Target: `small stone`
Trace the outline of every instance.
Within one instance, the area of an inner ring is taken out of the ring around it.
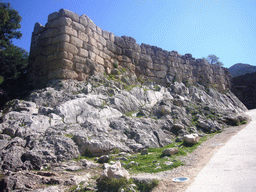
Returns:
[[[107,163],[109,161],[110,157],[108,155],[104,155],[100,157],[98,161],[100,163]]]
[[[141,151],[141,155],[148,155],[148,151],[149,150],[145,149]]]

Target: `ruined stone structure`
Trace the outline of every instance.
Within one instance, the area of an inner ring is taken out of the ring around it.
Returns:
[[[176,81],[193,83],[199,83],[207,86],[212,85],[220,90],[224,90],[230,87],[230,78],[227,70],[218,66],[208,64],[206,60],[193,58],[191,54],[180,55],[175,51],[168,52],[157,47],[144,44],[139,45],[134,38],[125,36],[119,37],[113,35],[115,34],[103,30],[94,24],[92,20],[85,15],[80,16],[68,10],[61,9],[59,12],[55,12],[49,15],[47,24],[44,26],[36,22],[32,38],[29,62],[31,66],[30,79],[35,88],[44,85],[49,79],[71,79],[84,80],[89,76],[98,73],[102,73],[110,74],[112,69],[117,66],[125,68],[139,77],[147,77],[159,83],[167,84]]]

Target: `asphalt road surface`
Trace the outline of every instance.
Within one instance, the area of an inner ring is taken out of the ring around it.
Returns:
[[[199,173],[192,184],[187,188],[186,192],[256,192],[256,110],[251,110],[245,113],[250,116],[252,120],[248,125],[229,140],[213,157],[208,163]]]

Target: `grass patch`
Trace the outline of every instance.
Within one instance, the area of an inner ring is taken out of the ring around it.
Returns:
[[[65,136],[72,139],[74,136],[73,134],[65,134]]]
[[[199,139],[201,140],[197,144],[191,145],[187,145],[186,143],[182,142],[175,142],[166,146],[162,148],[149,148],[148,151],[149,153],[146,155],[141,155],[140,153],[130,156],[126,156],[127,160],[125,161],[121,160],[121,164],[122,163],[124,168],[126,168],[129,172],[134,173],[142,172],[151,173],[155,173],[172,169],[180,166],[185,164],[183,162],[179,160],[179,156],[184,156],[188,154],[186,153],[191,153],[200,145],[205,141],[212,137],[218,133],[222,132],[221,131],[217,131],[217,132],[209,134]],[[178,153],[169,157],[163,157],[162,154],[163,150],[167,148],[172,148],[175,147],[179,149]],[[115,156],[113,156],[109,159],[112,161],[116,161]],[[168,166],[167,162],[172,162],[172,164]],[[136,163],[131,163],[133,161]]]

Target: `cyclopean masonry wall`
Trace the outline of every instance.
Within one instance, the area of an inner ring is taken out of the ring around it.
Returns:
[[[194,83],[200,83],[207,86],[213,85],[220,90],[224,90],[230,87],[230,77],[227,69],[214,65],[209,65],[206,60],[193,58],[191,54],[180,55],[175,51],[168,52],[157,47],[144,44],[139,45],[134,38],[125,36],[119,37],[113,35],[115,34],[103,30],[97,26],[85,15],[80,16],[68,10],[62,9],[58,12],[55,12],[49,15],[47,24],[44,26],[36,22],[32,38],[30,53],[30,79],[33,83],[34,87],[41,87],[48,81],[52,79],[70,79],[85,80],[91,75],[98,73],[105,73],[109,74],[115,65],[124,67],[137,75],[137,77],[142,76],[147,77],[159,83],[171,83],[175,81]]]

